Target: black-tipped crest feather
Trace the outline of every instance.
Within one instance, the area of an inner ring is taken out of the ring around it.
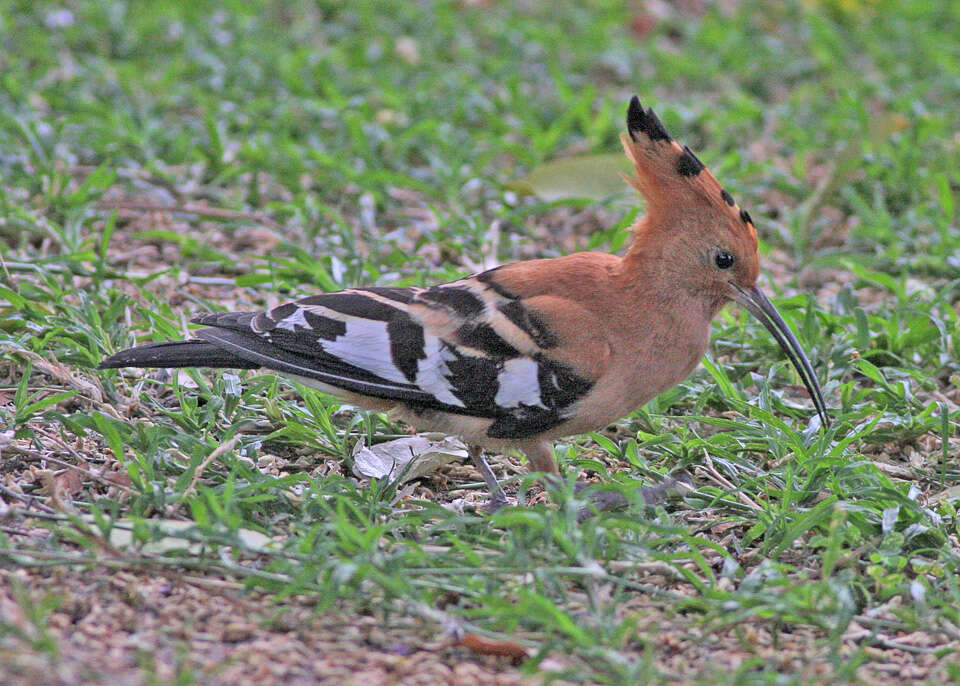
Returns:
[[[637,140],[634,132],[642,132],[653,141],[663,140],[670,141],[670,136],[652,108],[645,110],[635,94],[629,104],[626,123],[628,132],[633,140]]]
[[[698,175],[706,167],[688,146],[684,146],[682,155],[678,158],[676,170],[682,176],[690,177]]]

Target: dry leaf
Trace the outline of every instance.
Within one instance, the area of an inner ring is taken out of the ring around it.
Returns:
[[[457,439],[437,434],[424,433],[387,442],[368,447],[360,440],[353,450],[353,471],[357,476],[398,481],[402,483],[419,478],[450,462],[464,460],[469,454],[466,445]]]
[[[112,471],[103,475],[103,479],[106,481],[124,488],[132,488],[133,483],[128,473],[124,471]]]
[[[0,351],[9,354],[13,354],[30,359],[33,363],[34,369],[53,377],[66,387],[78,390],[82,394],[98,403],[103,403],[103,393],[96,378],[88,379],[75,375],[69,368],[64,365],[41,356],[34,352],[15,348],[5,345],[0,347]]]
[[[951,501],[960,499],[960,485],[956,485],[948,488],[928,498],[928,503],[935,504],[944,501]]]
[[[456,644],[467,649],[478,655],[490,655],[510,658],[516,661],[525,660],[528,656],[528,650],[517,643],[511,641],[490,639],[473,633],[465,633]]]
[[[66,500],[73,500],[74,496],[82,490],[84,478],[83,474],[73,469],[66,469],[55,472],[48,470],[39,470],[44,493],[55,501]],[[87,466],[83,463],[82,467]]]

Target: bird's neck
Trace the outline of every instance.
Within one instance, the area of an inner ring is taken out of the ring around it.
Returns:
[[[676,258],[676,251],[685,249],[681,242],[640,232],[621,262],[618,272],[618,289],[626,302],[633,301],[632,309],[643,316],[659,319],[682,318],[685,328],[708,328],[711,320],[728,301],[721,295],[714,295],[701,289],[702,281],[696,274],[691,275],[684,261]]]
[[[657,240],[647,232],[638,232],[636,239],[623,257],[620,265],[619,276],[624,294],[628,296],[632,294],[647,301],[675,300],[678,294],[679,279],[683,279],[685,275],[681,274],[678,263],[673,257],[673,247],[669,240]]]

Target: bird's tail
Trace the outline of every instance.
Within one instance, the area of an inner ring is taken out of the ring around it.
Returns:
[[[191,367],[259,369],[259,364],[245,360],[222,348],[203,340],[190,340],[149,344],[121,351],[100,362],[99,369],[106,369],[126,367],[149,368],[170,368]]]

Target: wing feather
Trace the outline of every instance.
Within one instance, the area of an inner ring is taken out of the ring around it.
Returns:
[[[211,327],[198,331],[198,336],[227,350],[242,359],[285,374],[312,379],[349,392],[398,401],[412,407],[493,419],[488,434],[492,437],[523,438],[565,422],[577,402],[590,391],[600,370],[576,370],[554,354],[562,351],[563,332],[552,329],[548,312],[539,311],[533,303],[497,287],[493,278],[470,278],[431,288],[368,288],[313,296],[260,313],[226,313],[201,316],[194,322]]]

